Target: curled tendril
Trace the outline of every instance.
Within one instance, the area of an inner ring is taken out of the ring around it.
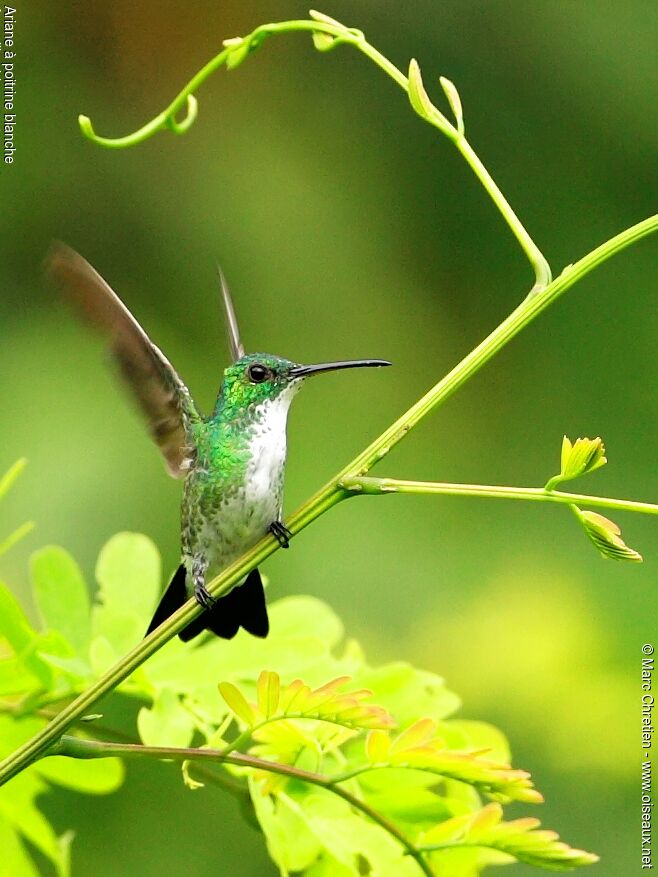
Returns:
[[[80,127],[85,137],[98,145],[118,149],[136,145],[164,128],[180,135],[189,129],[197,115],[197,107],[194,95],[209,76],[222,66],[232,71],[258,49],[269,36],[305,31],[311,35],[316,49],[325,53],[340,45],[351,45],[377,65],[407,93],[415,111],[452,141],[493,201],[520,245],[534,270],[535,282],[530,294],[532,298],[548,287],[552,276],[549,264],[488,172],[465,137],[461,101],[455,85],[443,76],[440,81],[455,118],[455,125],[434,106],[424,88],[418,64],[412,60],[408,77],[366,40],[362,30],[348,27],[316,10],[310,10],[310,19],[292,20],[261,25],[246,36],[225,40],[223,50],[199,70],[165,110],[137,131],[121,138],[104,138],[95,134],[90,119],[86,116],[79,116]],[[181,121],[176,121],[176,115],[187,101],[187,116]]]
[[[78,121],[82,134],[93,143],[107,148],[122,149],[142,142],[161,130],[168,130],[181,135],[190,129],[198,114],[198,103],[193,94],[209,75],[223,65],[229,70],[233,70],[261,46],[264,41],[273,34],[297,31],[310,31],[313,36],[325,36],[332,45],[323,45],[324,50],[344,43],[361,44],[366,42],[361,30],[349,28],[319,13],[311,13],[313,20],[301,20],[261,25],[247,36],[223,40],[224,49],[199,71],[164,111],[133,133],[120,138],[110,138],[97,135],[88,116],[80,114]],[[180,121],[176,120],[176,115],[186,104],[186,116]]]
[[[166,124],[168,128],[177,134],[183,134],[189,129],[196,119],[198,112],[198,103],[194,95],[190,94],[187,97],[186,116],[180,121],[176,120],[174,112],[168,116]]]
[[[89,117],[81,114],[78,118],[79,127],[83,135],[93,143],[109,148],[122,148],[142,142],[158,131],[166,128],[177,134],[184,134],[194,122],[198,114],[198,103],[194,95],[188,93],[185,97],[186,107],[186,116],[178,122],[176,115],[182,105],[179,98],[172,105],[136,132],[121,138],[108,138],[97,135]]]

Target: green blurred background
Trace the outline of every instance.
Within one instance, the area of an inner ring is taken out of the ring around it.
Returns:
[[[504,224],[452,146],[417,118],[394,83],[349,47],[320,56],[303,34],[273,39],[234,73],[221,72],[201,89],[199,120],[184,138],[163,134],[128,152],[104,151],[80,138],[75,116],[87,112],[101,135],[126,134],[157,113],[227,37],[242,35],[261,22],[305,16],[305,6],[291,2],[21,3],[17,18],[17,163],[1,167],[3,272],[0,404],[1,468],[25,454],[31,465],[2,508],[1,533],[30,516],[38,529],[2,561],[0,575],[26,593],[28,552],[47,542],[61,543],[78,557],[91,579],[99,546],[118,529],[138,529],[156,540],[170,569],[177,560],[179,485],[168,478],[140,423],[105,367],[99,348],[42,285],[39,266],[51,238],[61,238],[80,251],[106,276],[185,377],[200,405],[209,409],[227,359],[213,269],[219,259],[233,289],[247,348],[277,352],[302,362],[364,356],[389,357],[395,368],[322,378],[302,392],[292,411],[286,506],[290,511],[480,341],[529,290],[532,273]],[[571,843],[600,853],[599,877],[639,873],[639,670],[641,645],[655,634],[658,530],[653,520],[617,514],[628,542],[646,555],[643,567],[602,561],[565,509],[481,500],[398,497],[356,500],[332,511],[266,564],[273,596],[307,591],[328,600],[376,662],[404,658],[443,674],[464,701],[463,716],[491,720],[507,732],[517,765],[531,770],[547,802],[534,813]],[[656,208],[658,173],[656,138],[658,16],[647,2],[411,1],[403,4],[335,0],[323,11],[364,30],[373,43],[402,67],[415,55],[438,102],[438,75],[448,75],[460,89],[471,141],[556,271]],[[581,487],[605,494],[655,500],[658,494],[656,361],[658,240],[642,243],[591,274],[390,455],[378,472],[399,477],[538,485],[557,469],[562,434],[605,437],[610,464]],[[216,789],[187,793],[174,768],[132,766],[121,793],[96,800],[58,792],[44,804],[60,829],[75,828],[74,874],[254,875],[274,874],[258,837]]]

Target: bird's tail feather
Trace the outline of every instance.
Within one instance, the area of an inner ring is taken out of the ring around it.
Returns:
[[[266,638],[269,630],[269,624],[263,586],[259,571],[255,569],[249,573],[245,582],[217,600],[211,608],[206,610],[178,634],[182,641],[188,641],[207,629],[219,637],[229,639],[235,636],[240,626],[253,635]],[[187,601],[188,597],[185,585],[186,579],[186,567],[181,564],[174,575],[157,608],[146,634],[150,633]]]

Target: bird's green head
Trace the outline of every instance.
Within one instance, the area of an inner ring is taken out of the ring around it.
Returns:
[[[306,377],[318,373],[346,368],[388,366],[389,362],[382,360],[356,360],[333,362],[304,366],[275,355],[263,353],[256,353],[243,356],[225,370],[223,383],[218,403],[224,413],[230,416],[241,410],[267,402],[273,402],[284,393],[287,400],[291,399],[294,394]]]
[[[274,401],[283,391],[300,382],[302,377],[295,378],[292,374],[295,364],[287,359],[266,353],[256,353],[243,356],[225,370],[221,394],[224,408],[238,409],[260,404],[266,401]]]

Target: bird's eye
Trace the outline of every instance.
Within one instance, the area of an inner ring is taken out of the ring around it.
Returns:
[[[261,383],[271,377],[271,371],[265,366],[259,363],[256,363],[249,366],[247,370],[247,376],[252,383]]]

